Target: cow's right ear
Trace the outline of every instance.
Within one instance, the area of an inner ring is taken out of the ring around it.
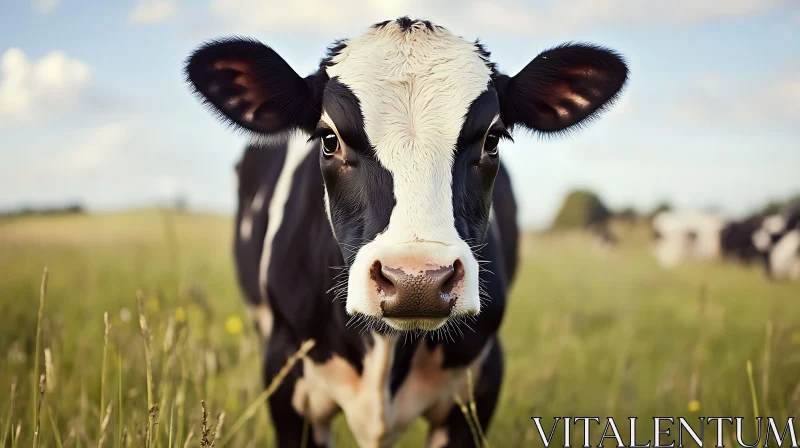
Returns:
[[[279,134],[298,128],[312,131],[320,117],[322,93],[327,76],[322,70],[303,79],[271,48],[257,41],[236,38],[216,41],[205,44],[190,55],[185,64],[185,75],[195,92],[214,112],[235,125],[258,134],[270,136]]]

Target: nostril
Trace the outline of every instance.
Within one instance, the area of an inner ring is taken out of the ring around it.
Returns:
[[[455,286],[460,283],[463,278],[465,274],[463,265],[460,260],[456,260],[453,265],[452,274],[445,280],[440,289],[441,293],[446,294],[451,294]]]
[[[384,272],[385,270],[380,261],[375,261],[370,269],[370,277],[377,286],[378,292],[382,292],[388,296],[393,296],[396,292],[395,282],[391,278],[386,276]]]

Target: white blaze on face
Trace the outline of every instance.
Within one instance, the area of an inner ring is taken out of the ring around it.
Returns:
[[[350,88],[360,102],[367,135],[379,161],[392,175],[396,202],[386,231],[360,250],[352,266],[348,288],[347,311],[375,315],[381,314],[377,304],[367,300],[368,270],[373,261],[387,251],[404,251],[405,255],[415,257],[422,263],[450,265],[459,258],[465,267],[464,291],[459,296],[452,314],[475,313],[479,311],[478,288],[478,265],[469,248],[456,231],[453,211],[452,168],[457,140],[470,104],[487,88],[491,73],[472,44],[442,29],[429,30],[422,24],[414,24],[411,30],[404,31],[394,22],[348,41],[343,51],[333,59],[334,65],[327,70],[330,77],[338,77],[339,81]],[[401,243],[412,243],[400,249]]]

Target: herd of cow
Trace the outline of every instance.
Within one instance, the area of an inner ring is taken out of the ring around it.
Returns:
[[[628,81],[628,67],[621,54],[593,44],[567,43],[542,52],[513,77],[501,72],[482,43],[468,41],[431,22],[403,17],[373,25],[360,36],[333,43],[315,71],[303,78],[272,48],[252,39],[232,38],[207,42],[188,57],[184,72],[194,93],[218,118],[253,137],[237,167],[239,199],[234,247],[239,281],[263,342],[263,373],[265,385],[281,374],[283,381],[268,401],[279,447],[332,446],[331,423],[341,411],[360,447],[390,447],[421,416],[429,422],[428,447],[475,447],[471,420],[466,420],[454,398],[472,392],[475,425],[488,430],[503,380],[503,352],[498,331],[505,313],[507,292],[517,273],[518,249],[517,206],[509,176],[499,157],[499,144],[519,128],[542,135],[558,135],[582,127],[610,107]],[[668,266],[686,257],[707,258],[721,252],[765,259],[772,275],[800,276],[798,215],[732,223],[709,216],[670,214],[656,217],[658,255]],[[287,374],[279,371],[308,339],[317,342]],[[308,422],[311,437],[303,436]]]
[[[653,252],[659,264],[665,267],[673,267],[686,259],[703,260],[723,259],[748,264],[760,264],[770,279],[779,280],[800,280],[800,208],[767,215],[756,214],[741,220],[730,220],[718,214],[713,213],[664,211],[655,216],[652,223]]]

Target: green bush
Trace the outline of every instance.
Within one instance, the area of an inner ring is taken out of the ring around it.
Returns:
[[[567,195],[562,206],[559,211],[554,220],[551,227],[552,229],[585,228],[590,225],[605,222],[611,215],[610,211],[596,194],[587,190],[574,190]]]

